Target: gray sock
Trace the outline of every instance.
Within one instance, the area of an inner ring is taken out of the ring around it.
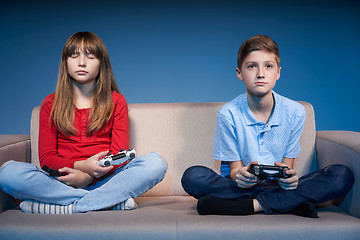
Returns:
[[[32,200],[26,200],[22,202],[21,201],[20,206],[21,210],[26,213],[41,214],[73,214],[73,204],[64,206],[65,205],[61,205],[48,203]]]

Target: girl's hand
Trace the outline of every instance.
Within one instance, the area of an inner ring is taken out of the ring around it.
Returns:
[[[244,189],[250,188],[254,186],[257,183],[258,179],[255,175],[247,171],[250,169],[250,165],[253,164],[258,164],[257,160],[244,167],[240,167],[237,172],[235,182],[236,182],[238,187]]]
[[[299,178],[295,170],[291,169],[286,171],[286,174],[291,175],[293,175],[289,178],[277,178],[277,181],[282,189],[287,190],[293,190],[297,188],[298,184]],[[281,163],[275,162],[275,166],[286,166],[285,164]]]
[[[98,165],[97,164],[98,160],[102,157],[106,155],[109,151],[105,151],[98,153],[87,159],[82,161],[76,161],[74,165],[74,168],[88,174],[93,177],[98,178],[99,178],[107,174],[113,167],[113,166],[106,167],[102,167]]]
[[[78,188],[79,187],[85,187],[92,183],[93,181],[93,177],[88,174],[78,170],[66,167],[59,169],[59,172],[66,173],[68,173],[66,175],[57,177],[57,181],[58,180],[70,186]]]

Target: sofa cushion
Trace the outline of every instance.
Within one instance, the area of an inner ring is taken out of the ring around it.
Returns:
[[[360,233],[360,220],[345,213],[334,207],[319,210],[319,219],[306,218],[290,215],[265,215],[261,213],[250,216],[201,216],[196,213],[196,200],[188,196],[170,196],[168,197],[141,197],[136,199],[140,209],[129,211],[107,211],[91,212],[72,215],[36,215],[23,213],[19,210],[9,210],[0,214],[0,239],[81,239],[157,239],[164,239],[168,240],[175,239],[203,239],[207,240],[214,239],[272,239],[276,240],[283,239],[318,239],[337,240],[356,239]],[[239,236],[234,236],[235,232]]]

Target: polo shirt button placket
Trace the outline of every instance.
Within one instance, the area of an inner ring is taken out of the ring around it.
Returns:
[[[265,132],[263,131],[260,132],[259,141],[259,145],[260,153],[263,153],[264,140],[263,140]]]

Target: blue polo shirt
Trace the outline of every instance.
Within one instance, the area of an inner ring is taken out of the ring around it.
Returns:
[[[221,175],[226,176],[230,175],[230,171],[229,162],[242,160],[245,166],[254,161],[258,161],[259,164],[274,165],[274,162],[281,162],[283,157],[290,158],[294,158],[298,156],[300,151],[300,139],[303,129],[306,115],[304,107],[298,103],[273,92],[275,103],[274,109],[267,124],[256,119],[249,107],[247,97],[247,93],[242,94],[224,105],[217,113],[217,121],[215,130],[214,153],[214,158],[221,161]]]

